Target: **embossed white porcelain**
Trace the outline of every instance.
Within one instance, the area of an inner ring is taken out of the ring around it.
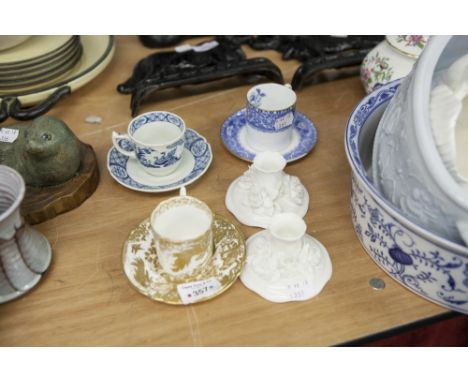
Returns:
[[[225,201],[228,210],[233,213],[240,222],[246,225],[267,228],[273,216],[283,212],[291,212],[303,217],[307,213],[309,202],[309,194],[298,178],[287,174],[283,171],[286,165],[286,161],[282,155],[276,152],[263,152],[256,155],[252,164],[244,174],[232,182],[227,191]]]
[[[455,243],[468,243],[468,232],[465,228],[468,224],[468,194],[456,181],[447,169],[437,149],[431,129],[430,114],[430,100],[431,88],[436,85],[441,74],[455,61],[468,52],[468,37],[435,36],[431,38],[413,70],[403,81],[382,117],[375,137],[373,156],[373,176],[374,184],[391,203],[401,210],[404,215],[414,222]]]
[[[306,300],[318,295],[330,278],[332,273],[332,265],[327,251],[321,243],[312,237],[306,234],[306,225],[302,218],[292,213],[283,213],[275,216],[272,220],[268,230],[262,231],[254,235],[247,240],[247,261],[240,277],[244,285],[267,300],[278,303],[282,302]]]
[[[184,137],[186,129],[185,123],[181,117],[172,113],[163,111],[153,111],[138,116],[129,123],[127,134],[112,133],[112,139],[114,147],[122,154],[131,158],[135,159],[142,169],[152,176],[165,176],[175,171],[181,163],[182,155],[184,148]]]
[[[445,165],[449,171],[458,183],[465,186],[466,191],[468,192],[468,100],[468,53],[454,62],[441,77],[441,82],[431,90],[430,107],[431,127],[435,143]]]
[[[393,35],[386,36],[385,40],[380,43],[370,51],[364,59],[361,66],[361,80],[366,91],[368,93],[385,84],[404,77],[410,72],[417,59],[423,50],[428,40],[428,36],[418,35]]]
[[[46,238],[40,233],[26,225],[20,213],[20,206],[25,194],[25,184],[20,174],[10,167],[0,165],[0,303],[14,299],[24,294],[30,290],[38,283],[49,266],[51,259],[51,248]]]
[[[162,201],[153,211],[150,218],[150,222],[159,261],[162,269],[168,274],[178,279],[191,277],[209,261],[213,253],[213,234],[212,230],[213,218],[213,213],[206,203],[186,195],[186,189],[182,187],[179,196]]]
[[[284,85],[273,83],[266,83],[257,85],[250,89],[247,94],[246,120],[247,122],[247,139],[249,143],[254,149],[263,151],[267,150],[276,151],[280,151],[287,147],[291,142],[293,127],[295,116],[295,106],[297,98],[290,85]]]
[[[351,114],[345,132],[345,141],[346,153],[353,173],[351,203],[353,224],[357,235],[369,256],[391,277],[403,286],[422,297],[447,308],[468,314],[468,248],[437,235],[409,219],[376,188],[372,181],[372,151],[375,132],[384,111],[399,85],[400,81],[395,81],[378,89],[363,99]]]

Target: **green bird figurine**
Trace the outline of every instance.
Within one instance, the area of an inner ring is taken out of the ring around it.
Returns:
[[[17,170],[24,178],[26,185],[36,187],[54,186],[65,182],[74,176],[78,172],[80,165],[80,153],[79,142],[73,132],[62,120],[49,116],[42,116],[29,123],[5,126],[5,128],[18,131],[18,135],[14,142],[0,142],[0,164],[9,166]]]

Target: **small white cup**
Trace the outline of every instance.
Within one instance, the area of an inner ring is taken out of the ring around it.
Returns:
[[[269,150],[272,151],[281,151],[289,145],[291,140],[294,120],[295,116],[295,108],[297,97],[290,85],[282,85],[274,83],[266,83],[257,85],[250,89],[247,94],[247,106],[246,110],[247,130],[247,142],[255,149],[261,151]]]
[[[155,176],[165,176],[175,171],[180,164],[184,147],[186,126],[182,118],[173,113],[162,111],[155,111],[140,115],[135,118],[129,123],[127,134],[112,133],[112,139],[114,147],[121,153],[137,160],[140,166],[149,174]]]

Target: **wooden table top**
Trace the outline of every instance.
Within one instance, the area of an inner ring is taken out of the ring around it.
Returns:
[[[308,232],[324,244],[328,250],[333,264],[333,275],[321,294],[309,301],[278,304],[270,303],[244,287],[239,280],[223,294],[208,302],[187,306],[172,306],[152,301],[132,288],[122,271],[121,250],[130,230],[147,217],[159,202],[178,193],[151,194],[139,193],[120,186],[108,173],[105,160],[111,144],[111,131],[124,132],[131,117],[129,107],[130,97],[116,92],[116,85],[127,79],[138,60],[155,51],[143,47],[136,37],[118,37],[114,59],[100,76],[59,103],[49,114],[62,118],[74,131],[81,140],[92,145],[97,155],[101,176],[97,191],[77,209],[35,226],[48,237],[53,249],[53,262],[45,277],[35,289],[21,298],[0,306],[0,345],[45,346],[87,345],[92,346],[169,346],[173,345],[196,346],[321,346],[338,344],[374,334],[443,313],[448,311],[417,296],[392,280],[374,263],[361,246],[354,232],[350,215],[351,171],[345,155],[343,137],[347,119],[354,106],[365,94],[358,77],[305,87],[298,92],[297,109],[313,119],[318,132],[318,144],[308,156],[287,166],[286,172],[300,177],[310,193],[310,205],[305,220],[308,225]],[[167,110],[180,115],[190,127],[205,136],[212,146],[214,158],[210,168],[204,176],[186,188],[188,193],[208,203],[214,212],[235,219],[225,208],[224,197],[230,182],[246,170],[247,163],[231,155],[224,147],[220,138],[220,127],[227,116],[243,107],[249,84],[227,88],[212,84],[164,91],[154,95],[139,108],[140,113],[155,110]],[[299,63],[295,61],[282,61],[278,53],[271,51],[258,52],[244,48],[249,57],[267,56],[279,65],[286,80],[290,81]],[[374,277],[383,278],[387,287],[381,291],[372,290],[368,280]],[[101,116],[104,121],[100,125],[86,123],[85,118],[91,115]],[[242,225],[241,229],[247,238],[260,230]]]

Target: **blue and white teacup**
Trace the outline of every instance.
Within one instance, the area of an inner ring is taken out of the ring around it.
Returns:
[[[129,123],[127,134],[122,134],[115,132],[112,133],[112,139],[114,147],[121,153],[137,160],[140,166],[149,174],[155,176],[165,176],[175,171],[180,164],[184,147],[184,137],[186,129],[185,123],[182,118],[173,113],[162,111],[153,111],[138,116]]]
[[[247,94],[247,106],[246,110],[247,132],[247,142],[255,149],[263,151],[280,151],[284,149],[289,145],[291,141],[294,119],[295,117],[296,95],[289,85],[284,85],[273,83],[266,83],[257,85],[250,89]]]

